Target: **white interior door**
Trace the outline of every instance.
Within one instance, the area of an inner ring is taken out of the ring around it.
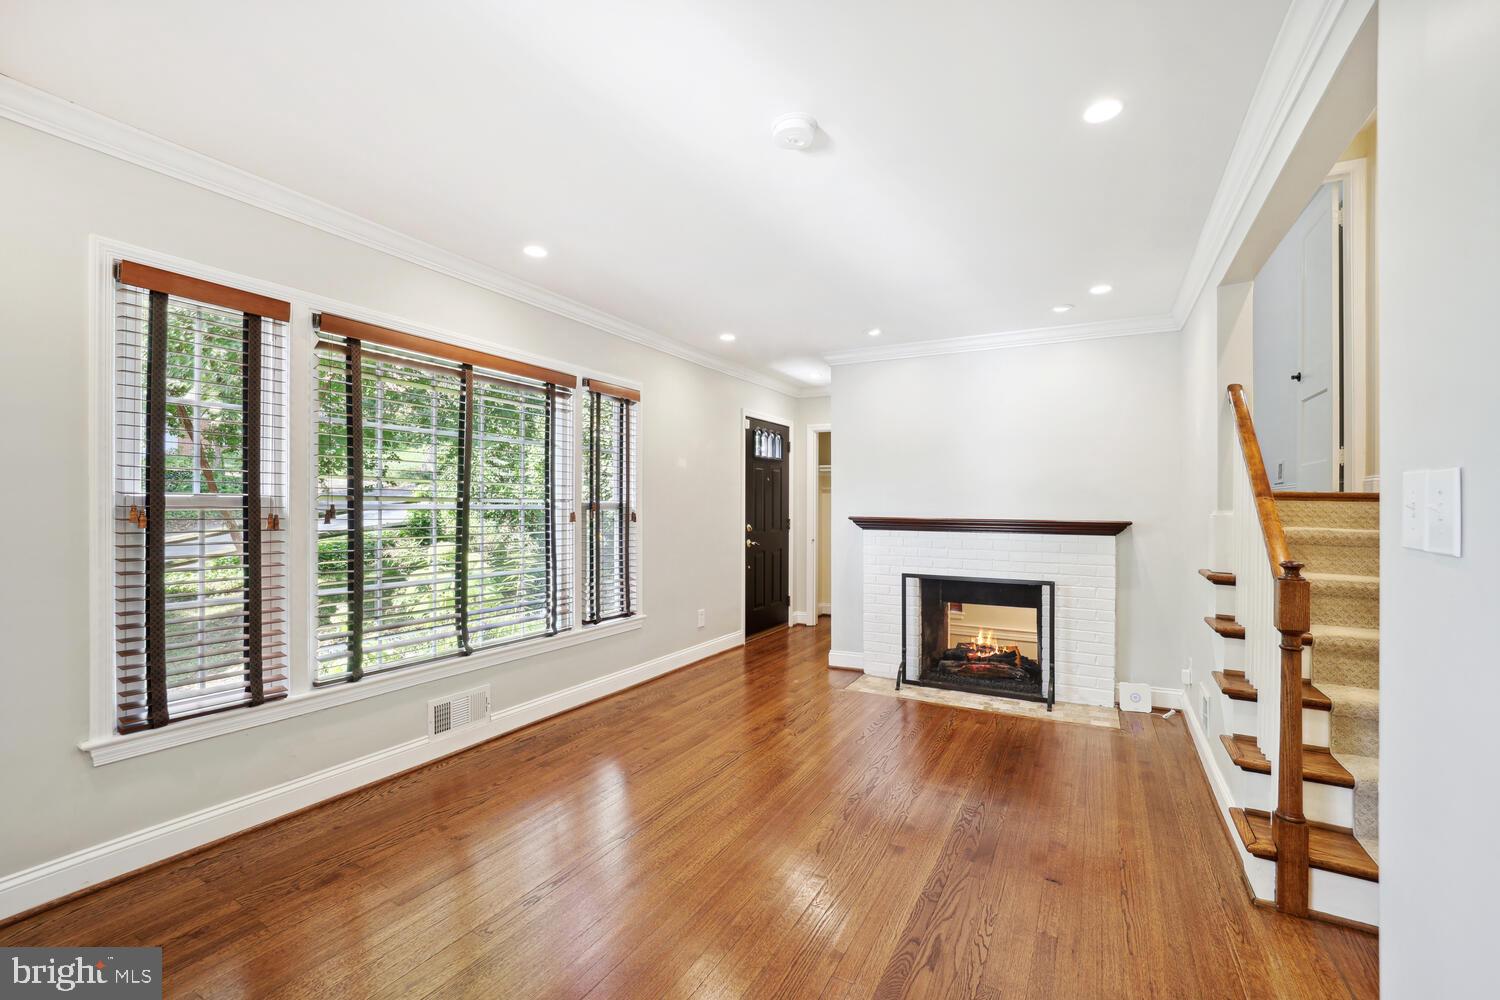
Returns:
[[[1253,307],[1255,367],[1253,401],[1257,431],[1274,488],[1329,492],[1337,489],[1339,389],[1338,382],[1339,296],[1339,183],[1323,184],[1256,277]]]

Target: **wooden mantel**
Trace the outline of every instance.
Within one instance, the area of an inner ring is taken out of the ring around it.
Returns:
[[[1118,535],[1131,525],[1130,521],[1077,520],[1069,521],[1051,520],[965,518],[943,518],[851,516],[850,520],[863,529],[907,531],[986,532],[1036,534],[1088,535]]]

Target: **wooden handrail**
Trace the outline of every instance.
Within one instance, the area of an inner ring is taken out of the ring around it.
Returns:
[[[1273,576],[1279,579],[1282,575],[1282,565],[1291,560],[1282,523],[1279,515],[1242,385],[1236,383],[1228,386],[1228,394],[1234,409],[1236,427],[1242,449]]]
[[[1304,814],[1303,796],[1302,641],[1310,626],[1310,584],[1301,574],[1302,565],[1292,559],[1241,384],[1230,384],[1228,392],[1275,587],[1274,626],[1280,634],[1280,662],[1279,745],[1277,763],[1277,803],[1272,819],[1272,832],[1276,850],[1276,902],[1278,910],[1299,916],[1309,914],[1309,833]]]

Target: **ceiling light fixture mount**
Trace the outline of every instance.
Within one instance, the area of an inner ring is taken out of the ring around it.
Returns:
[[[1092,102],[1083,113],[1083,120],[1090,124],[1100,124],[1111,120],[1118,116],[1123,110],[1123,102],[1113,97],[1105,97]]]
[[[811,147],[816,137],[818,127],[815,118],[799,111],[783,115],[776,119],[772,126],[772,137],[779,147],[796,151],[805,151]]]
[[[734,333],[725,331],[719,334],[719,339],[726,343],[734,341],[737,337]]]
[[[1073,304],[1059,304],[1052,307],[1052,311],[1059,314],[1068,312],[1073,308]]]
[[[541,259],[547,257],[549,252],[545,247],[534,244],[524,246],[523,251],[524,254],[535,259]]]
[[[1093,285],[1089,290],[1090,294],[1097,296],[1109,294],[1113,289],[1112,285],[1105,283]]]
[[[871,337],[879,337],[882,332],[880,328],[873,328],[867,331],[867,335]]]

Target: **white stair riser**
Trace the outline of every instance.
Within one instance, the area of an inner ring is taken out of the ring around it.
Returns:
[[[1348,827],[1353,825],[1353,789],[1305,781],[1303,787],[1305,817],[1312,821]],[[1277,788],[1274,776],[1236,769],[1242,774],[1240,785],[1244,790],[1246,802],[1250,807],[1274,812]]]
[[[1222,719],[1226,721],[1226,732],[1230,735],[1254,735],[1257,731],[1257,703],[1232,699],[1220,693]]]
[[[1245,667],[1245,641],[1241,639],[1231,639],[1215,634],[1212,640],[1216,659],[1220,670],[1244,671]]]
[[[1222,717],[1228,725],[1227,732],[1232,735],[1255,735],[1258,731],[1257,722],[1258,702],[1243,701],[1230,698],[1220,692]],[[1327,710],[1303,709],[1303,744],[1328,747],[1331,729],[1330,714]]]
[[[1325,710],[1303,709],[1303,744],[1324,747],[1330,746],[1331,732],[1331,713]]]
[[[1216,654],[1221,665],[1220,669],[1233,670],[1244,670],[1245,658],[1245,641],[1241,639],[1232,639],[1215,635]],[[1305,644],[1302,648],[1302,677],[1310,680],[1312,676],[1312,665],[1313,647]]]
[[[1227,614],[1232,615],[1236,614],[1235,588],[1230,586],[1215,586],[1215,613],[1219,615]]]
[[[1316,912],[1346,919],[1373,926],[1379,926],[1379,883],[1321,870],[1315,869],[1310,872],[1309,906]]]

